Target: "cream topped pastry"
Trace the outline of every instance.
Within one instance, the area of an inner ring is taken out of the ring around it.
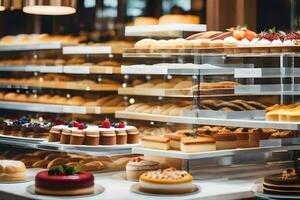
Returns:
[[[274,39],[271,43],[271,46],[282,46],[283,44],[281,40],[279,39],[275,40]]]
[[[144,173],[151,170],[155,170],[159,169],[160,164],[158,162],[147,160],[145,160],[140,157],[137,157],[132,159],[127,163],[126,168],[126,172],[127,180],[138,181],[140,176]]]
[[[238,46],[241,47],[249,47],[250,45],[250,41],[247,39],[245,38],[240,41]]]
[[[262,39],[258,41],[255,45],[255,46],[262,47],[270,46],[271,44],[271,42],[270,41],[265,39]]]

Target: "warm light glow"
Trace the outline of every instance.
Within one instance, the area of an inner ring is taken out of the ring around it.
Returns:
[[[34,5],[36,6],[26,6],[23,8],[23,12],[30,14],[45,15],[65,15],[74,14],[76,11],[76,9],[72,7],[62,6],[49,6],[43,5],[45,6]]]
[[[0,11],[4,11],[5,9],[5,7],[4,6],[0,6]]]

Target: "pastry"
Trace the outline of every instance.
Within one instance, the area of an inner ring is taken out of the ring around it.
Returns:
[[[171,149],[180,150],[181,147],[180,146],[181,139],[186,136],[184,133],[172,133],[164,135],[168,138],[169,138],[170,147]]]
[[[90,128],[86,129],[86,135],[84,144],[87,145],[99,145],[100,138],[99,131],[98,129],[94,128],[92,128],[88,129]]]
[[[135,157],[137,158],[133,158],[127,163],[126,168],[126,176],[127,180],[132,181],[138,181],[141,175],[147,171],[158,170],[160,165],[158,162],[153,161],[145,160],[139,157]]]
[[[136,127],[131,126],[127,126],[125,127],[127,134],[127,143],[130,144],[135,144],[139,143],[140,140],[139,133]]]
[[[247,128],[239,128],[235,130],[234,133],[236,137],[237,141],[236,140],[237,144],[237,147],[240,148],[245,148],[249,147],[249,134],[250,130]]]
[[[26,172],[26,168],[23,162],[19,161],[9,160],[0,160],[0,180],[3,181],[24,181],[26,178],[25,174]]]
[[[105,167],[101,161],[90,161],[92,162],[85,163],[81,165],[80,169],[83,171],[99,171],[104,169]]]
[[[63,129],[67,127],[64,125],[56,125],[58,126],[54,126],[50,129],[49,134],[49,136],[48,141],[51,142],[56,142],[60,141],[61,134]]]
[[[172,14],[168,14],[160,17],[158,21],[160,25],[161,24],[199,24],[200,22],[200,18],[199,16],[189,15]]]
[[[153,17],[136,17],[134,20],[134,26],[141,26],[154,25],[158,24],[158,19],[157,19]]]
[[[48,165],[50,161],[48,160],[40,160],[38,161],[37,161],[34,163],[32,165],[33,168],[47,168]]]
[[[277,131],[273,129],[263,129],[259,128],[254,130],[252,131],[254,132],[250,132],[249,135],[249,143],[250,147],[258,147],[259,145],[259,141],[262,140],[268,139],[271,135],[273,133]]]
[[[46,122],[42,122],[40,123],[34,123],[33,126],[33,138],[48,138],[49,132],[52,126],[52,123]]]
[[[236,135],[229,130],[225,128],[222,128],[218,133],[213,136],[216,142],[216,148],[217,150],[228,149],[233,149],[237,148],[237,142]]]
[[[61,165],[65,164],[69,162],[68,158],[58,158],[60,157],[56,158],[50,161],[47,166],[48,169]]]
[[[100,131],[100,144],[103,145],[116,145],[116,134],[114,130],[115,129],[109,128],[100,128],[99,133]]]
[[[50,195],[61,196],[70,196],[81,195],[92,194],[94,191],[94,177],[91,173],[87,172],[81,172],[76,168],[65,166],[60,166],[44,171],[38,173],[35,178],[35,192],[38,194]]]
[[[21,130],[20,130],[22,137],[29,137],[29,138],[33,137],[33,127],[34,127],[33,123],[27,123],[25,124],[24,124],[21,126]]]
[[[140,190],[144,192],[158,194],[179,194],[188,193],[192,192],[193,187],[192,182],[193,179],[191,175],[185,171],[182,171],[171,168],[168,168],[170,169],[151,171],[147,172],[141,175],[140,178],[139,182]]]
[[[70,140],[72,129],[73,128],[67,127],[66,127],[62,129],[62,131],[60,139],[60,143],[63,144],[70,144]]]
[[[121,128],[117,128],[115,129],[116,135],[116,143],[120,145],[125,144],[127,144],[127,133],[125,127],[126,126],[122,123],[120,123],[121,125],[117,126]]]
[[[152,45],[156,42],[156,40],[150,39],[143,39],[135,43],[134,48],[139,49],[150,49]]]
[[[271,175],[264,177],[263,188],[263,192],[267,194],[278,195],[291,196],[289,195],[298,196],[300,195],[300,179],[295,170],[296,169],[288,169],[279,174]]]
[[[142,138],[142,146],[145,148],[156,149],[165,150],[169,150],[170,148],[170,139],[166,137],[151,136],[147,136]]]
[[[271,134],[270,138],[286,138],[297,137],[297,134],[295,132],[286,130],[287,131],[278,131],[274,133]]]
[[[185,153],[202,152],[211,151],[215,151],[216,149],[216,141],[211,137],[183,137],[181,140],[180,147],[181,151]]]
[[[83,145],[85,140],[85,131],[81,129],[75,129],[73,130],[72,131],[70,137],[70,144],[75,145]]]

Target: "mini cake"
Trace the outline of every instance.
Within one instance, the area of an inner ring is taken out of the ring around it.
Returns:
[[[86,135],[84,144],[87,145],[99,145],[99,140],[100,142],[99,137],[100,139],[99,130],[95,128],[89,128],[87,129],[86,130]]]
[[[252,147],[258,147],[259,145],[259,141],[262,140],[268,139],[271,135],[271,134],[276,132],[276,130],[274,129],[263,129],[259,128],[257,129],[256,129],[252,132],[249,133],[249,146]]]
[[[264,193],[278,195],[300,195],[300,179],[295,170],[296,169],[287,169],[281,174],[277,174],[264,177],[263,190]]]
[[[184,137],[182,138],[181,139],[180,148],[182,152],[189,153],[198,152],[215,151],[216,149],[216,143],[213,137]]]
[[[217,150],[228,149],[233,149],[237,148],[237,140],[236,135],[229,130],[225,128],[224,128],[221,130],[216,134],[214,134],[214,138],[216,142],[216,148]]]
[[[127,137],[127,143],[130,144],[134,144],[139,143],[140,140],[139,133],[136,127],[132,126],[126,126],[125,129],[126,127]]]
[[[32,123],[25,123],[27,124],[23,124],[21,127],[21,133],[22,137],[27,137],[32,138],[33,136],[33,130],[34,124]]]
[[[22,122],[21,122],[18,120],[14,120],[12,125],[12,129],[11,132],[13,133],[11,133],[13,136],[20,137],[22,136],[20,130],[21,130]]]
[[[171,168],[168,168],[170,169],[151,171],[147,172],[141,175],[139,181],[140,190],[144,192],[158,194],[181,194],[188,193],[192,192],[193,188],[193,186],[192,182],[193,178],[190,174],[185,171],[182,171]]]
[[[85,131],[82,130],[84,129],[79,129],[79,128],[76,130],[77,129],[73,130],[72,131],[70,138],[70,144],[75,145],[82,145],[84,144],[85,136]]]
[[[233,37],[227,37],[224,39],[224,44],[222,45],[226,48],[228,48],[237,47],[239,43],[238,40]]]
[[[52,126],[52,124],[48,122],[43,122],[41,123],[34,123],[33,131],[34,131],[33,137],[36,138],[48,138],[49,132]]]
[[[245,148],[249,147],[249,131],[251,131],[247,128],[239,128],[235,130],[234,133],[236,137],[237,141],[237,147],[240,148]]]
[[[147,148],[153,149],[168,150],[170,149],[170,139],[166,137],[154,136],[146,136],[142,138],[142,147]]]
[[[125,128],[125,124],[122,122],[120,122],[112,125],[115,127],[116,139],[116,143],[120,145],[125,144],[127,144],[127,133]]]
[[[169,138],[170,147],[171,149],[180,150],[180,145],[181,139],[182,137],[186,137],[187,136],[183,133],[172,133],[164,135],[168,138]]]
[[[0,180],[9,181],[24,181],[26,178],[25,174],[26,172],[26,168],[24,163],[20,161],[8,160],[0,160]]]
[[[71,127],[67,127],[63,128],[60,139],[60,143],[63,144],[69,144],[70,142],[71,133],[73,128]]]
[[[139,157],[137,157],[132,159],[127,163],[126,168],[126,174],[127,180],[132,181],[138,181],[141,175],[144,173],[148,171],[158,170],[160,165],[158,162],[153,161],[145,160]]]
[[[269,48],[267,47],[270,47],[271,43],[270,41],[265,39],[260,39],[262,40],[258,40],[254,47],[252,48],[252,52],[255,53],[265,53],[269,51]]]
[[[61,134],[63,129],[67,127],[64,125],[56,125],[58,126],[54,126],[50,129],[49,133],[49,137],[48,141],[51,142],[56,142],[60,141]]]
[[[87,172],[79,172],[78,168],[69,167],[64,165],[60,166],[51,169],[47,171],[42,171],[37,174],[35,178],[35,192],[39,194],[49,195],[62,196],[68,196],[83,195],[90,194],[94,193],[94,177],[91,173]]]
[[[103,145],[116,145],[116,134],[114,129],[111,125],[110,121],[107,119],[105,119],[102,123],[99,130],[100,136],[100,144]]]
[[[3,127],[3,135],[12,135],[12,130],[13,122],[6,122]]]

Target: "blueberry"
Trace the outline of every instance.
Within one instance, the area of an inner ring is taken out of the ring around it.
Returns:
[[[69,123],[68,127],[72,128],[73,126],[73,124],[71,123]]]

